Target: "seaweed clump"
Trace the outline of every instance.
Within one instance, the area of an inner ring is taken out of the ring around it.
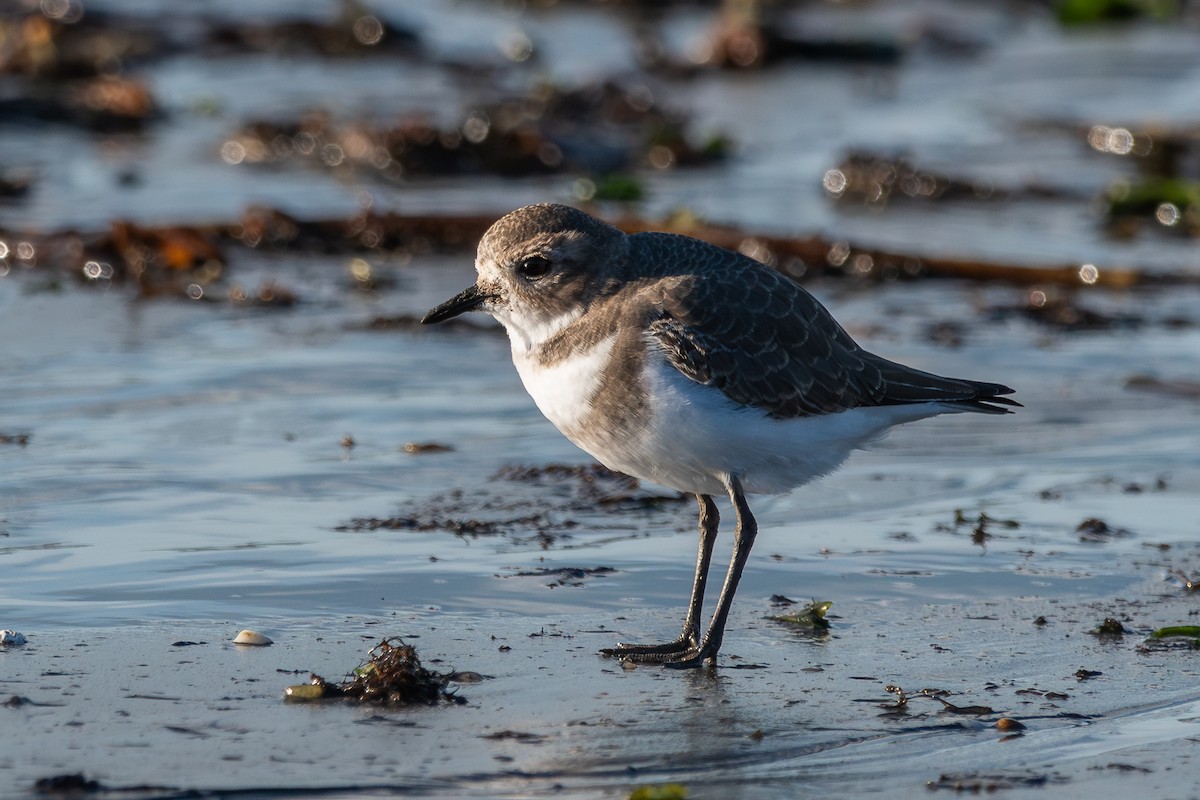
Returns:
[[[303,701],[337,698],[386,706],[435,705],[444,701],[462,705],[466,700],[446,688],[454,673],[440,673],[423,667],[413,646],[406,644],[401,638],[395,637],[382,641],[368,652],[369,658],[353,671],[353,678],[340,684],[331,683],[314,673],[309,683],[288,687],[284,694],[288,700]]]
[[[771,620],[786,623],[799,629],[822,634],[828,632],[830,628],[830,623],[826,617],[826,613],[832,605],[832,601],[813,601],[786,614],[767,617]],[[777,595],[771,599],[778,605],[794,605],[795,603],[787,598]]]

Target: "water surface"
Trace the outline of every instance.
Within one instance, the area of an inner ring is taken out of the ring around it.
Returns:
[[[1151,629],[1190,621],[1196,606],[1179,579],[1199,575],[1200,454],[1196,397],[1126,388],[1131,376],[1194,382],[1200,343],[1196,288],[1080,292],[1072,301],[1128,322],[1086,332],[1057,331],[1022,314],[1030,287],[923,281],[875,286],[828,279],[809,286],[866,347],[916,367],[1011,384],[1026,407],[1008,418],[956,416],[906,426],[829,478],[787,496],[753,501],[761,527],[717,669],[684,674],[643,666],[629,672],[595,654],[616,640],[673,636],[692,575],[695,515],[691,500],[615,509],[580,503],[572,482],[516,482],[500,476],[505,467],[590,464],[537,413],[510,364],[506,339],[485,319],[477,331],[369,330],[375,317],[420,313],[472,281],[471,253],[372,254],[373,268],[393,282],[370,293],[352,289],[349,254],[239,252],[230,271],[246,287],[275,279],[302,299],[291,309],[246,309],[222,301],[146,300],[13,265],[0,280],[0,434],[29,434],[26,445],[0,444],[0,626],[22,630],[30,644],[0,650],[0,692],[37,703],[0,710],[0,795],[28,796],[37,777],[81,771],[111,787],[146,785],[219,792],[322,788],[330,796],[620,797],[636,784],[683,782],[694,797],[925,796],[927,782],[1001,787],[1007,795],[1184,796],[1200,698],[1189,652],[1143,648]],[[906,252],[1037,264],[1082,263],[1198,273],[1193,241],[1162,230],[1119,241],[1105,236],[1093,198],[1134,166],[1086,146],[1091,124],[1195,124],[1195,33],[1186,25],[1065,32],[1033,8],[1021,14],[883,3],[863,8],[814,7],[807,22],[823,30],[893,30],[940,18],[976,43],[966,55],[916,45],[898,66],[792,63],[753,73],[704,72],[689,79],[642,75],[660,101],[691,111],[698,129],[727,132],[737,150],[722,166],[644,174],[648,217],[685,205],[712,220],[797,236],[815,232]],[[60,127],[2,127],[0,163],[35,167],[35,191],[0,208],[4,230],[102,229],[114,220],[194,223],[235,219],[250,202],[276,206],[300,217],[352,214],[368,196],[377,210],[504,212],[527,201],[570,200],[576,176],[410,180],[400,185],[300,168],[257,170],[220,161],[220,144],[241,121],[321,107],[339,115],[384,118],[419,109],[452,123],[481,89],[439,58],[498,60],[494,41],[519,29],[544,46],[542,61],[508,80],[584,81],[636,68],[625,18],[582,6],[516,13],[486,4],[439,3],[406,10],[438,58],[332,60],[181,53],[142,69],[169,116],[142,136],[99,137]],[[490,676],[460,689],[468,705],[403,712],[284,705],[281,690],[312,670],[336,679],[383,636],[410,636],[426,660]],[[1040,182],[1063,190],[1050,199],[854,207],[831,201],[820,178],[855,147],[899,153],[928,168],[1013,186]],[[833,601],[831,635],[814,638],[770,621],[772,595]],[[502,535],[354,528],[356,518],[508,521],[536,511],[538,523],[505,523]],[[946,690],[951,703],[993,707],[993,714],[954,715],[929,697],[891,714],[885,684]],[[708,23],[706,12],[678,9],[665,17],[663,41],[683,53]],[[241,651],[226,643],[242,627],[262,629],[277,645]],[[536,570],[614,568],[564,585]],[[1120,618],[1131,633],[1112,641],[1089,634],[1107,617]],[[1010,740],[992,726],[1000,714],[1024,720],[1026,733]],[[1112,534],[1084,542],[1077,526],[1103,519]],[[446,444],[448,452],[410,455],[408,442]],[[962,332],[957,347],[931,335],[939,324]],[[158,12],[157,3],[112,3],[111,8]],[[230,4],[208,4],[209,14],[236,16]],[[293,4],[272,4],[257,13],[285,15]]]

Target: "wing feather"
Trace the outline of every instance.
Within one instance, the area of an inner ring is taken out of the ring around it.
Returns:
[[[1020,404],[999,396],[1013,391],[999,384],[947,378],[906,367],[863,350],[812,295],[790,279],[744,256],[686,237],[664,234],[639,234],[632,237],[631,259],[658,265],[663,292],[647,311],[649,335],[676,369],[695,382],[717,388],[737,404],[761,408],[767,415],[783,419],[840,412],[855,407],[918,403],[942,403],[966,410],[1008,414],[1007,406]]]

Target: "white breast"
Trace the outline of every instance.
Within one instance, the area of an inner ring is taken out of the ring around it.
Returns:
[[[571,439],[590,409],[592,399],[600,384],[603,370],[610,360],[615,339],[613,335],[601,341],[590,350],[576,353],[561,361],[550,365],[542,365],[522,346],[514,338],[512,351],[514,363],[526,389],[544,415]]]

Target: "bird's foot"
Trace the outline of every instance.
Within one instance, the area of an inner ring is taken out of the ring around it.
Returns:
[[[672,669],[694,669],[702,667],[707,662],[711,665],[715,666],[715,652],[711,653],[706,653],[704,648],[699,648],[681,654],[675,659],[663,662],[662,666]]]
[[[673,642],[658,644],[630,644],[620,643],[614,647],[602,649],[600,653],[605,656],[625,659],[633,661],[656,662],[687,651],[697,649],[695,640],[682,638]]]
[[[704,661],[715,658],[716,648],[699,644],[695,639],[683,638],[670,643],[649,645],[639,644],[619,644],[613,648],[602,649],[600,654],[636,663],[660,664],[667,667],[678,669],[695,668],[701,666]]]

